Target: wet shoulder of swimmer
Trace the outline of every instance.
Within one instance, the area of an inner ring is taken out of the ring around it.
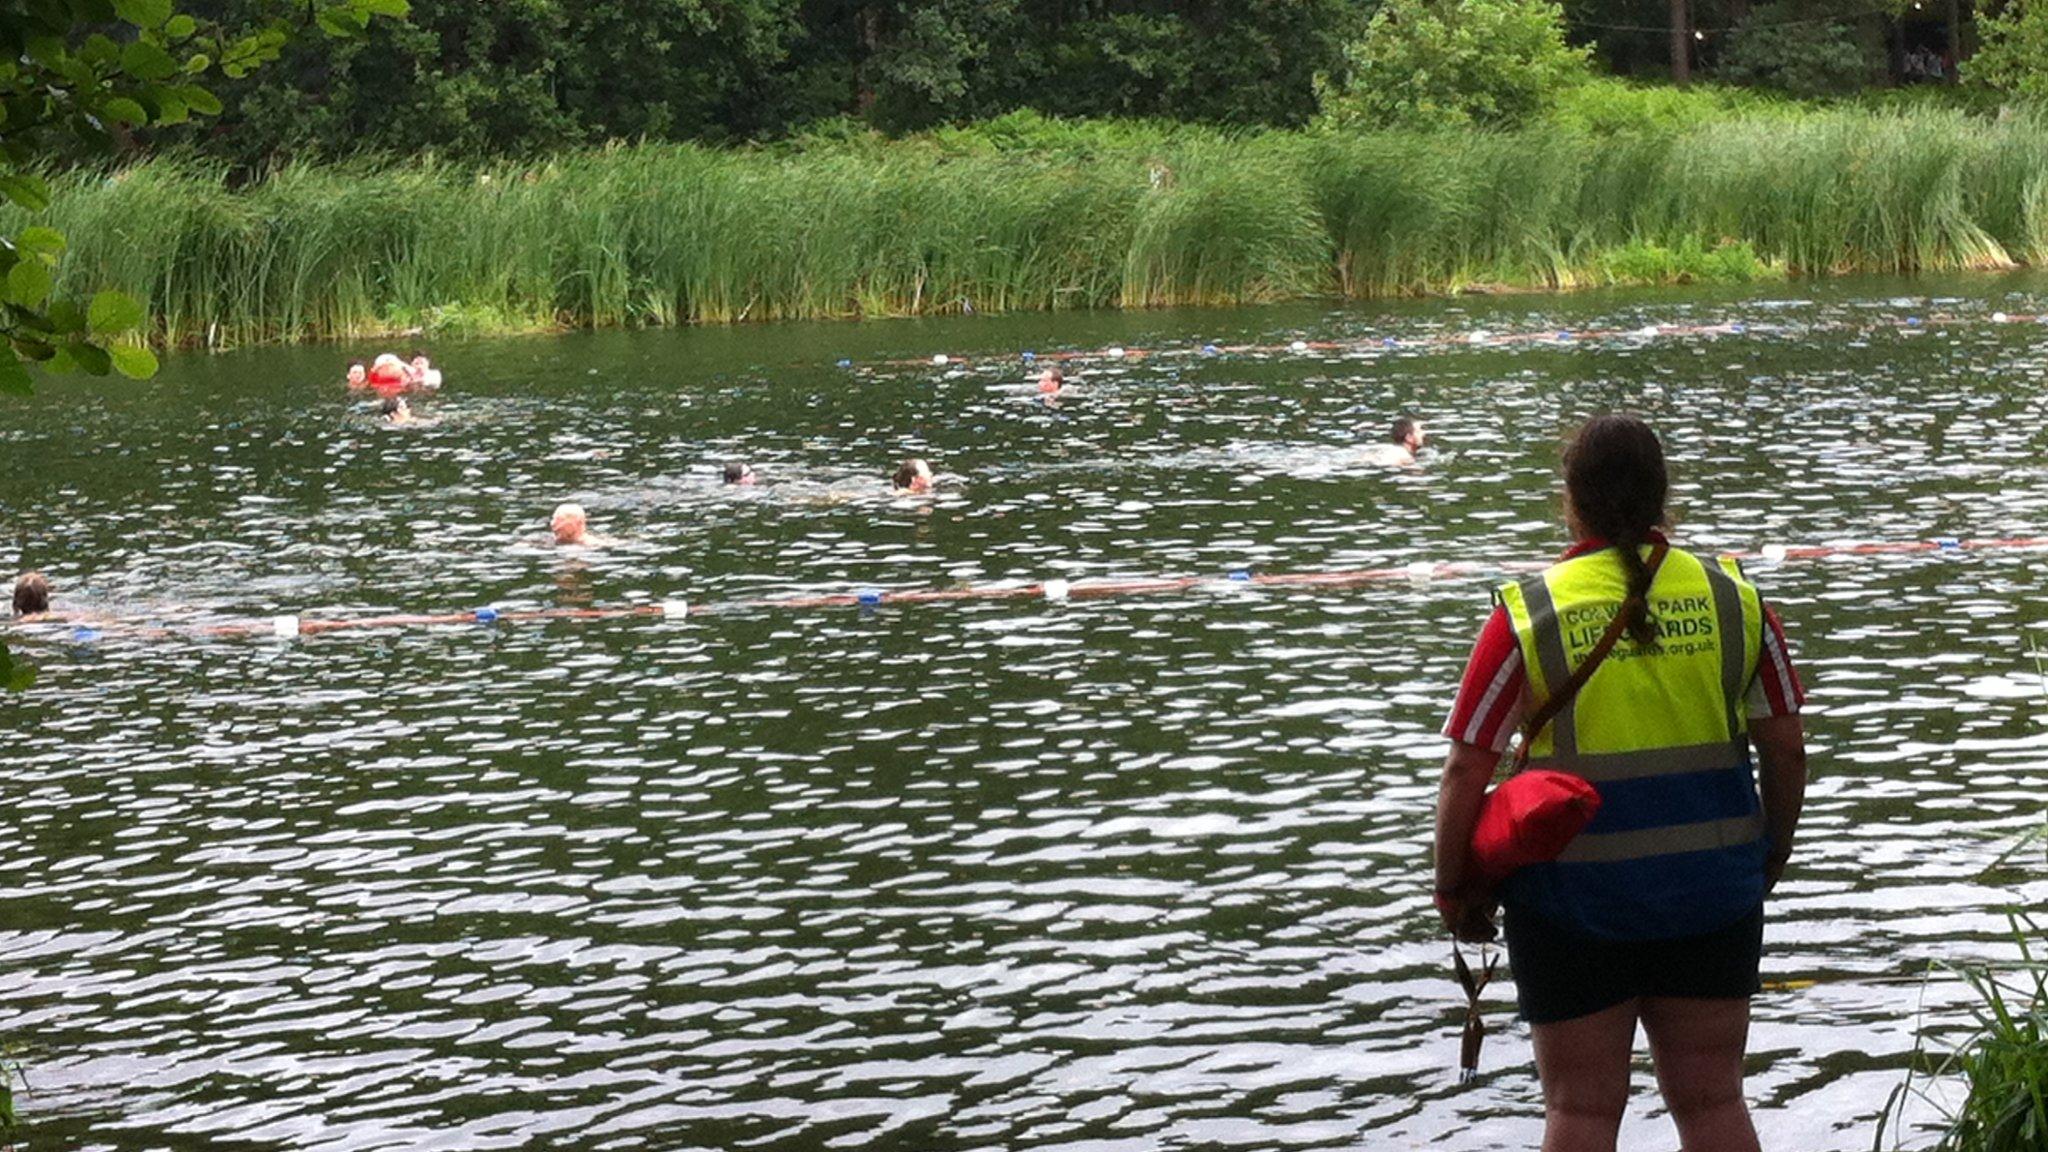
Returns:
[[[1366,450],[1366,461],[1374,465],[1392,468],[1416,467],[1420,455],[1428,443],[1425,429],[1421,419],[1404,414],[1393,422],[1386,440],[1372,446]]]

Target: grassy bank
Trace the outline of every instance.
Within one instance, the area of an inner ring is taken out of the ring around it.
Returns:
[[[1356,297],[1454,291],[1476,284],[1551,289],[1606,283],[1972,268],[2048,263],[2048,124],[1945,112],[1844,110],[1729,119],[1628,133],[1561,124],[1514,134],[1250,134],[1131,124],[1066,125],[1025,117],[902,141],[850,139],[744,151],[649,145],[567,155],[543,164],[481,168],[425,162],[290,167],[240,188],[202,162],[158,159],[111,175],[65,178],[47,218],[71,237],[59,290],[118,287],[146,299],[166,341],[226,344],[360,335],[413,327],[458,331],[1067,308],[1236,303],[1328,294]]]

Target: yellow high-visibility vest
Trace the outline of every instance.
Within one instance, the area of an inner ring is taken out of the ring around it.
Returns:
[[[1554,863],[1523,870],[1509,885],[1508,902],[1572,921],[1597,935],[1652,939],[1710,931],[1745,916],[1761,898],[1764,826],[1751,769],[1744,700],[1761,658],[1765,620],[1760,598],[1731,558],[1712,565],[1673,547],[1656,572],[1648,599],[1656,640],[1644,646],[1625,633],[1584,685],[1531,744],[1530,765],[1576,774],[1594,784],[1603,799],[1597,816]],[[1566,559],[1535,577],[1498,589],[1521,648],[1532,712],[1585,661],[1627,596],[1627,569],[1609,547]]]

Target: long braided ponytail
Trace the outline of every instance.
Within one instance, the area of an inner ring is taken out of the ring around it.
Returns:
[[[1566,448],[1563,459],[1568,514],[1575,532],[1611,543],[1627,572],[1627,596],[1621,608],[1630,635],[1638,644],[1653,644],[1657,634],[1646,602],[1651,578],[1640,552],[1651,531],[1664,524],[1668,479],[1662,445],[1653,430],[1638,417],[1611,413],[1591,418],[1579,429]]]

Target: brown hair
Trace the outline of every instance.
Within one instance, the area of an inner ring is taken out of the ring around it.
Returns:
[[[1631,637],[1640,644],[1653,644],[1657,635],[1646,603],[1651,577],[1639,550],[1653,531],[1666,523],[1665,504],[1669,485],[1664,453],[1655,432],[1639,417],[1612,412],[1592,418],[1579,428],[1564,451],[1563,462],[1567,515],[1577,535],[1601,539],[1615,549],[1628,575],[1628,592],[1621,609]]]
[[[13,593],[13,607],[15,614],[23,616],[44,613],[49,610],[50,588],[48,580],[41,573],[32,571],[21,574],[17,580]]]
[[[892,483],[895,488],[902,489],[907,489],[913,486],[919,474],[919,466],[924,463],[920,458],[908,458],[901,463],[892,478]]]

